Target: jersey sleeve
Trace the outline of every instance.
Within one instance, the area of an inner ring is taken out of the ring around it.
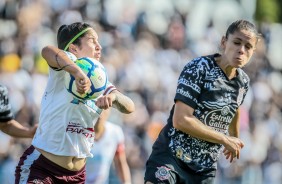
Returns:
[[[105,95],[110,94],[112,91],[117,90],[116,88],[111,82],[107,81],[105,92],[102,94]]]
[[[197,105],[197,100],[201,92],[201,87],[203,84],[203,80],[205,73],[205,67],[203,63],[199,61],[198,63],[199,59],[195,59],[188,63],[186,65],[183,69],[179,77],[177,85],[176,94],[174,99],[175,103],[178,100],[188,105],[194,109]]]
[[[77,57],[73,54],[72,53],[67,51],[63,51],[67,56],[68,58],[74,62],[77,60]],[[62,71],[62,69],[58,68],[52,67],[49,65],[50,68],[56,71]],[[57,57],[56,55],[55,57]]]
[[[0,86],[0,123],[2,122],[6,122],[12,120],[13,118],[13,114],[11,110],[11,106],[9,102],[8,95],[8,91],[6,87],[1,85]]]

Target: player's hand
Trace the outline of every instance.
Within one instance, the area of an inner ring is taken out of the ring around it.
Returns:
[[[79,69],[75,74],[74,76],[75,78],[75,83],[77,88],[77,92],[81,94],[83,94],[87,92],[88,91],[89,91],[91,84],[90,80],[83,71]]]
[[[232,163],[235,158],[239,159],[240,157],[240,152],[238,153],[236,154],[238,155],[232,154],[233,153],[229,151],[225,148],[224,147],[223,153],[225,157],[227,160],[230,159],[230,163]]]
[[[32,139],[38,127],[38,124],[35,124],[34,126],[29,129],[30,133],[30,136]]]
[[[239,138],[227,136],[227,140],[225,144],[224,143],[225,149],[224,147],[223,154],[225,155],[226,159],[230,159],[230,161],[231,163],[234,159],[235,158],[239,159],[240,157],[240,152],[241,150],[244,146],[244,144]]]
[[[101,109],[107,109],[113,106],[113,103],[116,98],[116,95],[113,93],[109,93],[111,94],[104,95],[98,98],[95,104]]]

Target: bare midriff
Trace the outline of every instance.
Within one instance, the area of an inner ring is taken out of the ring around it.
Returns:
[[[85,166],[86,160],[85,158],[79,158],[72,156],[63,156],[55,155],[51,153],[45,151],[41,149],[36,148],[41,154],[49,160],[58,165],[68,170],[73,171],[78,171],[82,169]]]

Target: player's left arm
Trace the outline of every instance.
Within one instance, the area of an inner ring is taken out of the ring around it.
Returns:
[[[32,128],[28,128],[23,126],[18,122],[15,120],[13,119],[9,121],[4,123],[0,123],[0,130],[9,135],[14,137],[25,138],[32,138],[34,135],[37,128],[37,125],[33,126]]]
[[[130,184],[131,182],[131,176],[130,171],[126,158],[126,156],[124,148],[124,144],[123,142],[121,146],[121,144],[118,146],[116,154],[114,158],[114,162],[117,174],[118,175],[120,179],[123,184]]]
[[[238,108],[235,115],[232,120],[231,125],[230,123],[228,131],[230,136],[237,137],[237,138],[239,137],[240,123],[239,121],[240,117],[240,108]]]
[[[134,111],[135,110],[135,106],[133,101],[127,96],[115,89],[110,93],[102,96],[97,99],[96,104],[99,108],[103,109],[107,109],[111,107],[113,107],[120,111],[120,112],[128,114]]]

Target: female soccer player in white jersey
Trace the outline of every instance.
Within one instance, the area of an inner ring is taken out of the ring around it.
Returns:
[[[39,125],[33,140],[31,147],[27,149],[21,158],[16,170],[16,178],[15,183],[72,183],[81,184],[85,182],[85,165],[86,157],[91,157],[92,155],[90,151],[94,141],[94,126],[99,116],[99,109],[107,109],[111,107],[116,107],[121,113],[130,113],[134,111],[134,104],[132,100],[118,91],[110,82],[108,84],[104,94],[95,101],[91,100],[83,101],[74,101],[72,95],[64,88],[64,73],[68,72],[75,77],[76,86],[79,93],[86,93],[90,87],[90,81],[80,68],[74,64],[72,60],[67,56],[64,50],[73,53],[77,58],[86,57],[90,57],[99,60],[101,56],[101,47],[98,41],[98,36],[95,30],[88,24],[79,22],[68,25],[63,25],[59,28],[57,36],[58,48],[50,46],[43,48],[42,55],[50,66],[48,83],[42,99]]]

